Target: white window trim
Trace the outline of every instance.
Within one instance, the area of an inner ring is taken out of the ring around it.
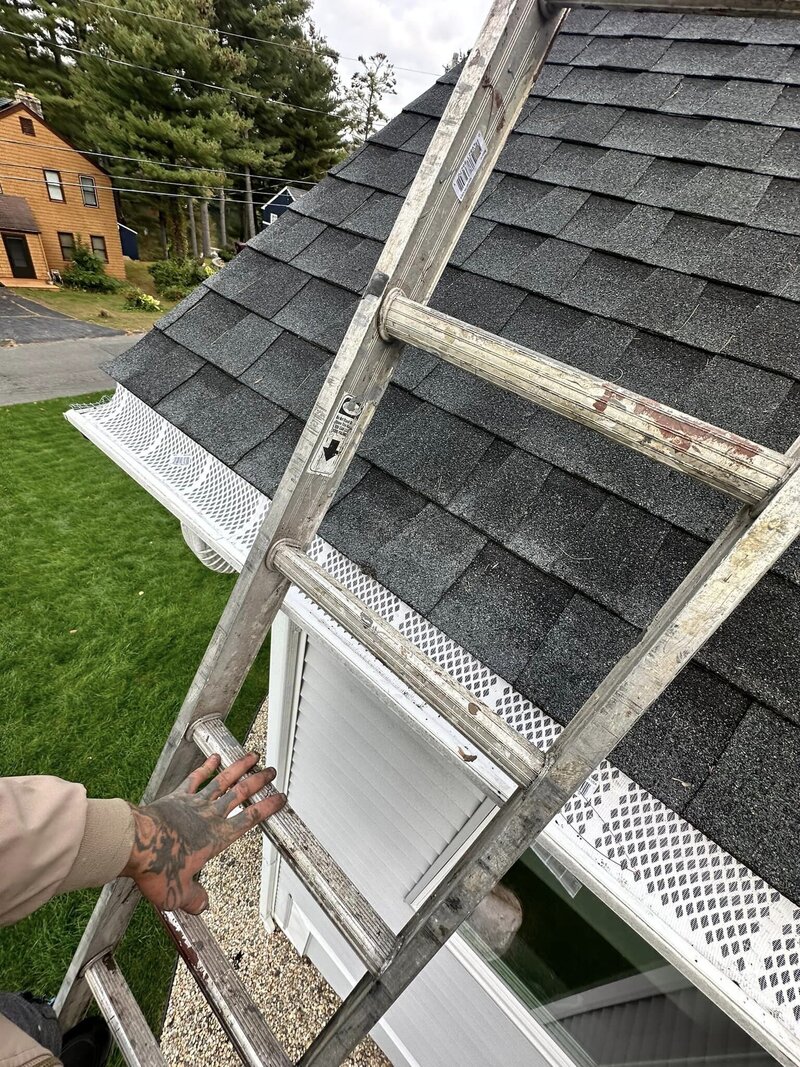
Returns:
[[[93,209],[99,209],[99,197],[97,183],[92,175],[79,174],[79,183],[82,201],[83,206]],[[90,204],[86,202],[86,190],[84,186],[84,181],[91,183],[91,187],[94,194],[95,204]]]

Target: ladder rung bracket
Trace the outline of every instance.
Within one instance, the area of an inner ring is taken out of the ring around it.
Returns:
[[[602,0],[602,4],[596,0],[570,0],[569,8],[601,8],[612,10],[622,10],[646,12],[665,12],[679,14],[689,14],[742,17],[792,18],[800,16],[800,0],[722,0],[712,3],[707,0]]]
[[[547,409],[596,430],[614,440],[747,503],[758,503],[782,482],[795,463],[778,452],[549,357],[462,322],[409,299],[396,290],[386,296],[380,325],[386,334],[437,355],[456,366]]]
[[[158,913],[183,959],[246,1067],[291,1067],[291,1062],[242,983],[233,966],[220,947],[201,918],[181,911]]]
[[[113,957],[107,956],[93,962],[85,971],[85,978],[118,1047],[128,1067],[167,1067],[155,1038]]]
[[[376,911],[291,807],[288,803],[281,811],[258,826],[279,851],[348,941],[372,974],[377,974],[395,949],[395,935]],[[218,754],[225,768],[246,754],[220,718],[203,719],[194,726],[192,737],[195,744],[205,755]],[[271,785],[253,795],[253,803],[277,792]]]
[[[281,544],[274,551],[273,565],[341,625],[405,683],[484,753],[519,785],[527,786],[540,773],[544,763],[544,755],[490,707],[479,700],[381,617],[295,546]]]

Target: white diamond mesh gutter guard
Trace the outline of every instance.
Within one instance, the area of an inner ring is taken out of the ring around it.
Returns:
[[[787,1065],[800,1063],[800,909],[615,767],[605,762],[546,829],[542,842],[578,878],[601,897],[678,968]],[[73,408],[65,414],[69,421],[179,518],[192,550],[215,571],[240,569],[270,502],[267,498],[121,386],[113,396],[98,404]],[[498,710],[515,728],[546,750],[562,727],[322,539],[316,537],[310,555],[464,685]],[[373,657],[295,589],[293,608],[333,629],[369,663],[386,673]],[[427,707],[425,720],[435,714]]]

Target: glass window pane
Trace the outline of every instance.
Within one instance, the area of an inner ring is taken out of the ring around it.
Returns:
[[[91,236],[91,247],[94,254],[98,256],[106,262],[108,261],[105,238],[102,236]]]
[[[62,254],[62,258],[66,261],[72,260],[74,249],[74,237],[72,233],[59,232],[58,236]]]
[[[65,198],[61,181],[61,177],[59,172],[55,170],[44,170],[44,176],[48,194],[51,200],[63,202]]]
[[[461,929],[464,936],[566,1052],[582,1067],[775,1067],[777,1062],[584,886],[574,893],[574,883],[557,877],[530,850]]]
[[[84,206],[97,207],[98,203],[95,182],[91,176],[80,175],[79,179]]]

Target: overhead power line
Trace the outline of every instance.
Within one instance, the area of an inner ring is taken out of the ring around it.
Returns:
[[[165,197],[185,199],[202,200],[215,203],[219,200],[217,196],[201,196],[197,194],[188,195],[184,193],[179,193],[156,190],[133,189],[112,185],[110,186],[101,186],[100,189],[111,190],[122,193],[136,195],[142,195],[154,197]],[[40,184],[46,184],[43,179],[23,177],[10,174],[0,174],[0,180],[19,182]],[[82,187],[79,182],[66,182],[60,181],[61,187],[81,189]],[[231,198],[225,196],[225,204],[231,204],[236,203],[241,204],[248,203],[244,200]]]
[[[330,115],[329,111],[288,103],[270,98],[266,98],[260,95],[226,87],[181,75],[107,56],[98,53],[61,44],[57,44],[58,49],[96,59],[106,63],[147,72],[175,81],[183,82],[225,93],[296,111],[326,115]],[[3,29],[0,33],[34,43],[41,46],[42,42],[33,35],[18,33]]]
[[[359,57],[346,56],[333,50],[317,49],[297,44],[289,44],[255,36],[236,33],[226,30],[216,30],[210,27],[171,18],[123,6],[104,3],[99,0],[81,0],[81,3],[114,11],[122,12],[203,31],[213,34],[222,33],[225,37],[254,42],[291,51],[321,56],[324,58],[339,59],[357,63],[361,61]],[[427,76],[438,77],[437,73],[413,68],[409,68],[392,64],[395,70]]]
[[[155,165],[170,169],[176,169],[196,173],[215,173],[224,174],[229,177],[247,177],[247,172],[226,171],[185,165],[154,159],[147,159],[143,157],[130,157],[103,152],[86,150],[66,145],[62,146],[53,146],[33,142],[30,138],[23,140],[4,138],[0,138],[0,143],[20,145],[45,151],[78,152],[85,156],[113,160]],[[283,175],[262,175],[250,173],[251,180],[262,180],[280,182],[284,184],[303,185],[313,186],[318,183],[312,180],[288,178]]]

